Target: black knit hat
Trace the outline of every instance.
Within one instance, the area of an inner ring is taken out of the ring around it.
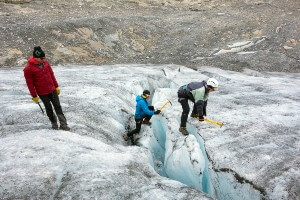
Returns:
[[[150,95],[150,91],[148,90],[144,90],[143,93],[143,95]]]
[[[33,57],[36,58],[44,58],[45,57],[45,53],[43,51],[40,46],[35,46],[37,47],[34,47],[33,53]]]

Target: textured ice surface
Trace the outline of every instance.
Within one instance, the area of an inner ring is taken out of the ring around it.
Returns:
[[[162,175],[179,180],[198,189],[209,190],[203,184],[203,178],[195,179],[206,165],[204,154],[195,135],[184,137],[178,131],[181,112],[181,106],[177,101],[176,94],[178,86],[194,81],[201,81],[212,76],[220,81],[220,91],[210,94],[207,118],[226,123],[222,128],[203,122],[199,122],[194,119],[188,119],[188,130],[194,129],[203,137],[208,155],[213,164],[212,168],[221,171],[222,175],[220,185],[225,189],[227,184],[234,185],[237,179],[232,177],[237,174],[257,188],[266,191],[268,196],[274,199],[299,199],[300,162],[299,158],[300,140],[299,135],[300,87],[300,74],[263,73],[247,70],[240,73],[211,68],[202,68],[196,71],[180,66],[122,65],[113,66],[75,66],[53,67],[61,89],[60,101],[71,128],[71,132],[55,131],[51,130],[47,117],[43,116],[38,106],[32,102],[26,87],[22,69],[0,69],[0,126],[0,196],[6,199],[23,199],[27,198],[46,199],[64,198],[91,199],[209,199],[199,191],[175,181],[159,176],[152,167]],[[153,145],[151,149],[127,146],[121,136],[128,126],[134,127],[132,117],[135,107],[135,96],[141,93],[146,88],[155,94],[152,100],[153,105],[158,109],[168,98],[173,103],[162,110],[162,116],[154,116],[152,127],[142,127],[140,144]],[[149,151],[155,151],[154,154],[161,155],[159,159],[149,158]],[[162,129],[166,132],[166,136],[161,136]],[[185,174],[181,174],[182,170],[186,170]],[[166,152],[164,157],[160,152]]]

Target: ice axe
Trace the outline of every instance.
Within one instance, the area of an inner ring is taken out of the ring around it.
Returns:
[[[43,114],[45,114],[44,111],[41,106],[39,102],[36,104],[38,104]]]
[[[207,119],[204,119],[204,121],[217,125],[221,127],[224,125],[222,122],[219,122]]]
[[[158,110],[161,110],[169,103],[172,105],[171,101],[168,100],[167,102],[162,105],[164,106],[160,106],[162,107]]]

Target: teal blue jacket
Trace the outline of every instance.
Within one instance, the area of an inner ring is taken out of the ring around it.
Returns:
[[[145,117],[145,115],[153,115],[154,113],[155,112],[149,109],[147,100],[141,97],[142,96],[137,96],[136,99],[137,104],[136,105],[135,120],[137,120],[141,119]]]

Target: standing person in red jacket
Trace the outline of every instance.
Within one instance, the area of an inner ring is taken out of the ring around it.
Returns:
[[[58,95],[60,94],[60,89],[57,82],[52,69],[48,62],[45,58],[45,54],[41,48],[42,47],[36,46],[38,47],[34,47],[33,56],[29,59],[27,64],[24,69],[24,74],[28,88],[32,97],[32,99],[35,103],[39,103],[39,97],[40,97],[46,109],[47,115],[52,124],[52,129],[58,129],[57,116],[58,118],[60,123],[60,129],[69,131],[70,129],[67,124],[67,122],[62,110],[59,99]],[[57,117],[55,115],[52,108],[53,104]]]

